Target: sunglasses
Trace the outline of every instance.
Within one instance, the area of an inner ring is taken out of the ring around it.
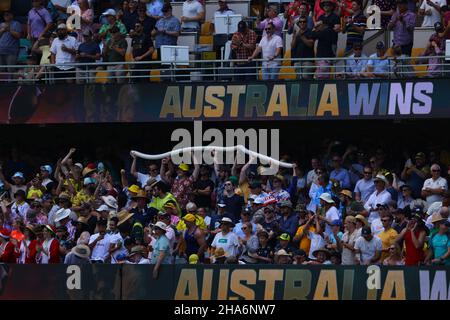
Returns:
[[[306,23],[307,23],[307,21],[299,21],[299,23],[303,23],[301,24]]]
[[[245,227],[242,227],[241,230],[247,230],[249,228]]]
[[[430,170],[433,172],[440,172],[442,170]]]
[[[231,186],[233,184],[229,183],[225,183],[225,186]]]
[[[372,174],[372,172],[364,172],[364,174]]]
[[[383,219],[380,221],[385,222],[389,222],[391,220],[387,219]]]
[[[266,28],[265,31],[271,31],[273,29],[269,28]]]
[[[395,247],[390,247],[389,250],[395,250]]]

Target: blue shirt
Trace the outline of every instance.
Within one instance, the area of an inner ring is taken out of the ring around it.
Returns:
[[[161,235],[156,241],[154,244],[151,259],[151,263],[155,265],[157,261],[160,254],[160,251],[163,251],[165,254],[162,264],[170,264],[171,262],[170,246],[168,238],[164,235]]]
[[[295,213],[291,213],[286,220],[282,215],[278,220],[279,224],[281,233],[287,233],[290,235],[291,239],[294,237],[296,232],[298,228],[298,217]]]
[[[10,32],[4,32],[0,34],[0,54],[9,55],[17,55],[19,51],[19,39],[14,38]],[[19,22],[15,21],[11,21],[10,24],[10,30],[13,31],[21,33],[22,29],[21,25]],[[1,23],[0,25],[0,29],[4,27],[6,23]]]
[[[151,15],[152,16],[163,16],[162,9],[163,5],[161,2],[157,1],[154,1],[150,3],[147,3],[146,7],[147,9],[147,14]]]
[[[349,173],[346,169],[342,168],[340,168],[338,172],[336,169],[331,172],[330,175],[330,179],[333,179],[338,181],[341,183],[341,187],[344,189],[350,189],[350,178]]]
[[[375,53],[370,56],[371,60],[368,60],[367,66],[372,66],[373,68],[373,72],[375,75],[380,74],[388,74],[391,70],[391,63],[389,59],[388,58],[382,59],[376,59],[379,58],[376,53]]]
[[[445,255],[448,250],[450,246],[450,239],[448,235],[446,234],[435,234],[431,239],[430,246],[433,250],[434,256],[435,259],[439,259],[441,256]],[[450,265],[450,258],[448,258],[444,260],[444,264],[446,265]]]
[[[173,16],[169,16],[171,17],[164,17],[158,20],[156,24],[156,29],[160,30],[171,31],[180,31],[181,24],[179,20],[175,17]],[[159,49],[161,45],[177,45],[177,36],[175,36],[164,34],[157,34],[155,41],[155,47]]]

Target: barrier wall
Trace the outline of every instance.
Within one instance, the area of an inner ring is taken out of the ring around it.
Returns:
[[[450,118],[449,103],[448,79],[428,79],[422,78],[409,81],[312,81],[249,82],[245,83],[229,82],[225,83],[215,82],[166,83],[110,85],[44,85],[2,86],[0,93],[0,123],[30,123],[34,124],[57,123],[93,123],[186,121],[201,120],[220,121],[285,120],[312,120],[393,119]]]
[[[145,299],[156,300],[256,300],[398,300],[450,300],[449,284],[450,276],[450,267],[404,267],[324,266],[283,266],[279,265],[235,266],[204,265],[200,266],[178,265],[163,266],[157,279],[152,278],[153,265],[84,265],[80,266],[68,265],[0,265],[0,299],[9,300],[31,299],[62,300],[74,299],[83,300]]]

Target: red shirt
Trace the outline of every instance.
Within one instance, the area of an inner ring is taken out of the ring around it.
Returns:
[[[423,248],[416,249],[412,240],[411,231],[407,231],[404,238],[405,242],[406,251],[405,258],[405,265],[410,266],[417,266],[424,258],[424,253]],[[415,231],[415,235],[417,239],[420,235],[420,231]]]
[[[31,240],[28,246],[28,253],[25,258],[25,264],[36,264],[36,259],[37,249],[36,251],[37,240]]]
[[[12,243],[8,241],[7,243],[1,245],[0,248],[0,262],[5,263],[10,263],[14,264],[17,263],[17,260],[20,254],[20,252],[15,252],[15,247]]]

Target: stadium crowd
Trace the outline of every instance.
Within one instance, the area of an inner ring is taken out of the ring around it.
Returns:
[[[0,216],[0,262],[28,264],[69,264],[102,263],[155,264],[155,278],[163,264],[185,263],[196,264],[285,264],[400,265],[415,266],[423,264],[450,265],[450,232],[448,177],[450,153],[442,151],[416,152],[393,159],[380,147],[368,150],[332,140],[325,152],[303,163],[282,155],[282,160],[294,163],[293,169],[280,168],[275,175],[263,175],[266,168],[250,157],[245,164],[220,164],[219,153],[212,153],[214,165],[182,163],[176,166],[170,158],[154,161],[138,160],[133,153],[129,170],[111,167],[108,159],[91,160],[84,158],[73,148],[55,164],[44,163],[39,167],[31,167],[14,152],[9,159],[4,159],[0,172],[1,189]]]
[[[278,78],[283,55],[283,29],[292,35],[291,58],[300,59],[320,58],[320,60],[306,60],[295,63],[297,78],[329,78],[334,61],[329,59],[336,57],[338,36],[341,32],[347,34],[345,52],[352,53],[339,74],[345,74],[349,77],[360,78],[408,77],[415,74],[409,60],[404,58],[411,56],[416,25],[435,28],[425,49],[415,64],[426,63],[429,76],[442,75],[446,39],[450,39],[450,13],[446,0],[375,0],[371,3],[381,9],[381,28],[393,31],[393,45],[386,44],[381,41],[376,44],[376,50],[368,57],[362,54],[367,20],[363,12],[369,1],[329,0],[296,0],[291,3],[285,3],[281,10],[277,5],[267,4],[263,14],[256,6],[252,8],[257,20],[253,26],[244,20],[239,23],[237,32],[231,36],[231,49],[230,58],[238,59],[236,71],[239,75],[235,79],[255,79],[255,59],[262,56],[262,76],[264,80]],[[198,0],[186,0],[182,7],[182,16],[173,17],[171,3],[160,0],[132,0],[128,1],[98,0],[31,0],[32,6],[23,24],[17,21],[12,10],[3,11],[3,21],[0,25],[0,66],[17,65],[21,38],[26,38],[30,43],[30,52],[26,59],[27,65],[40,65],[41,69],[28,68],[19,72],[16,77],[26,80],[38,80],[43,78],[47,69],[43,66],[55,65],[52,70],[55,78],[77,78],[79,82],[92,82],[95,74],[91,69],[99,66],[76,67],[72,63],[112,62],[105,68],[110,76],[109,81],[124,82],[129,71],[131,76],[149,75],[150,64],[140,63],[138,70],[127,70],[122,63],[126,61],[127,50],[131,51],[132,61],[148,62],[161,59],[160,49],[161,45],[176,45],[181,32],[199,32],[205,20],[205,4]],[[78,29],[68,27],[69,16],[66,9],[71,6],[79,6],[82,21]],[[220,0],[216,14],[223,15],[233,13],[224,0]],[[148,81],[148,77],[140,77],[136,81]],[[5,68],[11,73],[18,70]]]

